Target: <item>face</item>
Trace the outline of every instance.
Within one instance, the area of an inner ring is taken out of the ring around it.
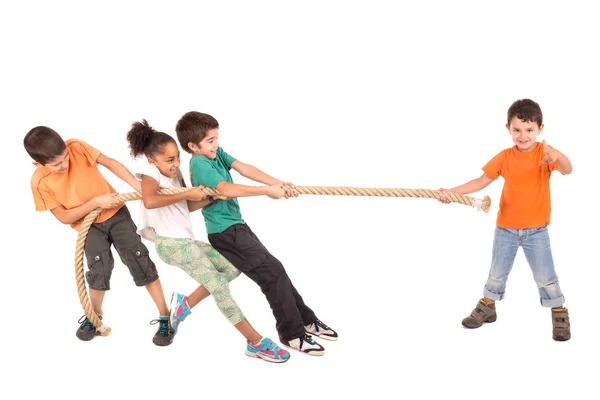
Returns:
[[[59,156],[47,162],[44,166],[52,173],[66,173],[69,168],[69,154],[66,148],[65,151]],[[33,164],[39,165],[37,162]]]
[[[171,177],[177,177],[180,164],[180,152],[178,146],[173,142],[169,142],[161,146],[161,152],[153,154],[152,156],[148,158],[149,163],[154,164],[164,176]]]
[[[513,142],[517,145],[518,150],[526,152],[533,150],[536,146],[536,140],[538,135],[542,132],[544,125],[538,126],[536,122],[532,121],[524,122],[515,116],[506,127],[511,135]]]
[[[217,150],[219,146],[218,135],[218,128],[207,131],[205,138],[201,141],[199,145],[189,143],[188,145],[195,155],[202,155],[210,159],[215,159]]]

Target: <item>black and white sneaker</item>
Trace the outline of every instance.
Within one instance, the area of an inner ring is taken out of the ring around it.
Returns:
[[[305,334],[300,337],[287,341],[282,339],[281,341],[283,345],[291,349],[308,354],[308,355],[319,356],[323,355],[325,353],[325,349],[318,343],[308,334]]]
[[[320,320],[316,320],[315,322],[305,326],[305,330],[307,334],[313,335],[326,340],[334,341],[338,340],[338,335],[336,331],[326,325]]]

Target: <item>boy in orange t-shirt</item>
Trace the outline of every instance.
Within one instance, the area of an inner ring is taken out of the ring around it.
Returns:
[[[137,286],[145,286],[158,308],[160,317],[150,323],[159,322],[159,327],[153,338],[153,343],[162,346],[169,345],[173,337],[168,321],[169,312],[158,275],[154,264],[148,255],[148,250],[136,232],[137,229],[125,204],[116,198],[117,194],[98,169],[98,164],[102,165],[140,192],[140,184],[125,166],[82,141],[75,139],[64,141],[58,133],[48,127],[38,126],[29,131],[24,139],[24,146],[37,168],[31,179],[31,187],[37,211],[50,210],[59,221],[79,231],[84,217],[95,208],[104,208],[90,228],[84,247],[88,268],[86,274],[91,304],[99,319],[103,316],[102,305],[105,292],[110,289],[109,282],[114,265],[114,261],[110,247],[114,245],[122,261],[128,268]],[[98,331],[86,317],[80,324],[75,336],[86,341],[93,339]]]
[[[483,175],[462,185],[449,190],[462,195],[473,193],[483,189],[501,175],[505,181],[500,200],[493,249],[492,262],[488,278],[483,291],[483,297],[469,316],[462,321],[463,326],[470,328],[478,328],[485,322],[496,322],[495,301],[503,299],[509,274],[512,268],[519,246],[523,247],[524,252],[538,287],[542,306],[552,308],[553,340],[564,341],[571,339],[570,324],[567,308],[563,307],[564,297],[560,288],[554,266],[547,227],[550,223],[551,207],[549,181],[552,171],[557,170],[564,175],[572,173],[571,161],[564,154],[543,142],[539,143],[536,139],[544,128],[542,111],[537,103],[529,99],[522,99],[514,102],[508,110],[506,126],[515,145],[500,152],[483,167]]]

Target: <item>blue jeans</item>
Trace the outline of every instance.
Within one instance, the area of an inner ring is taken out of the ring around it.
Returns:
[[[494,300],[503,300],[508,276],[512,268],[519,246],[522,246],[526,257],[539,291],[542,307],[561,307],[564,303],[564,297],[559,286],[552,256],[548,231],[546,227],[527,229],[508,229],[496,227],[493,248],[493,257],[488,279],[485,285],[483,293],[485,297]]]

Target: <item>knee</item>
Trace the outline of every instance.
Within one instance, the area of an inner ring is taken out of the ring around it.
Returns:
[[[240,276],[241,272],[241,271],[236,268],[232,268],[226,275],[227,282],[230,282]]]
[[[213,296],[216,294],[227,291],[229,290],[228,279],[217,273],[209,280],[203,285]]]

